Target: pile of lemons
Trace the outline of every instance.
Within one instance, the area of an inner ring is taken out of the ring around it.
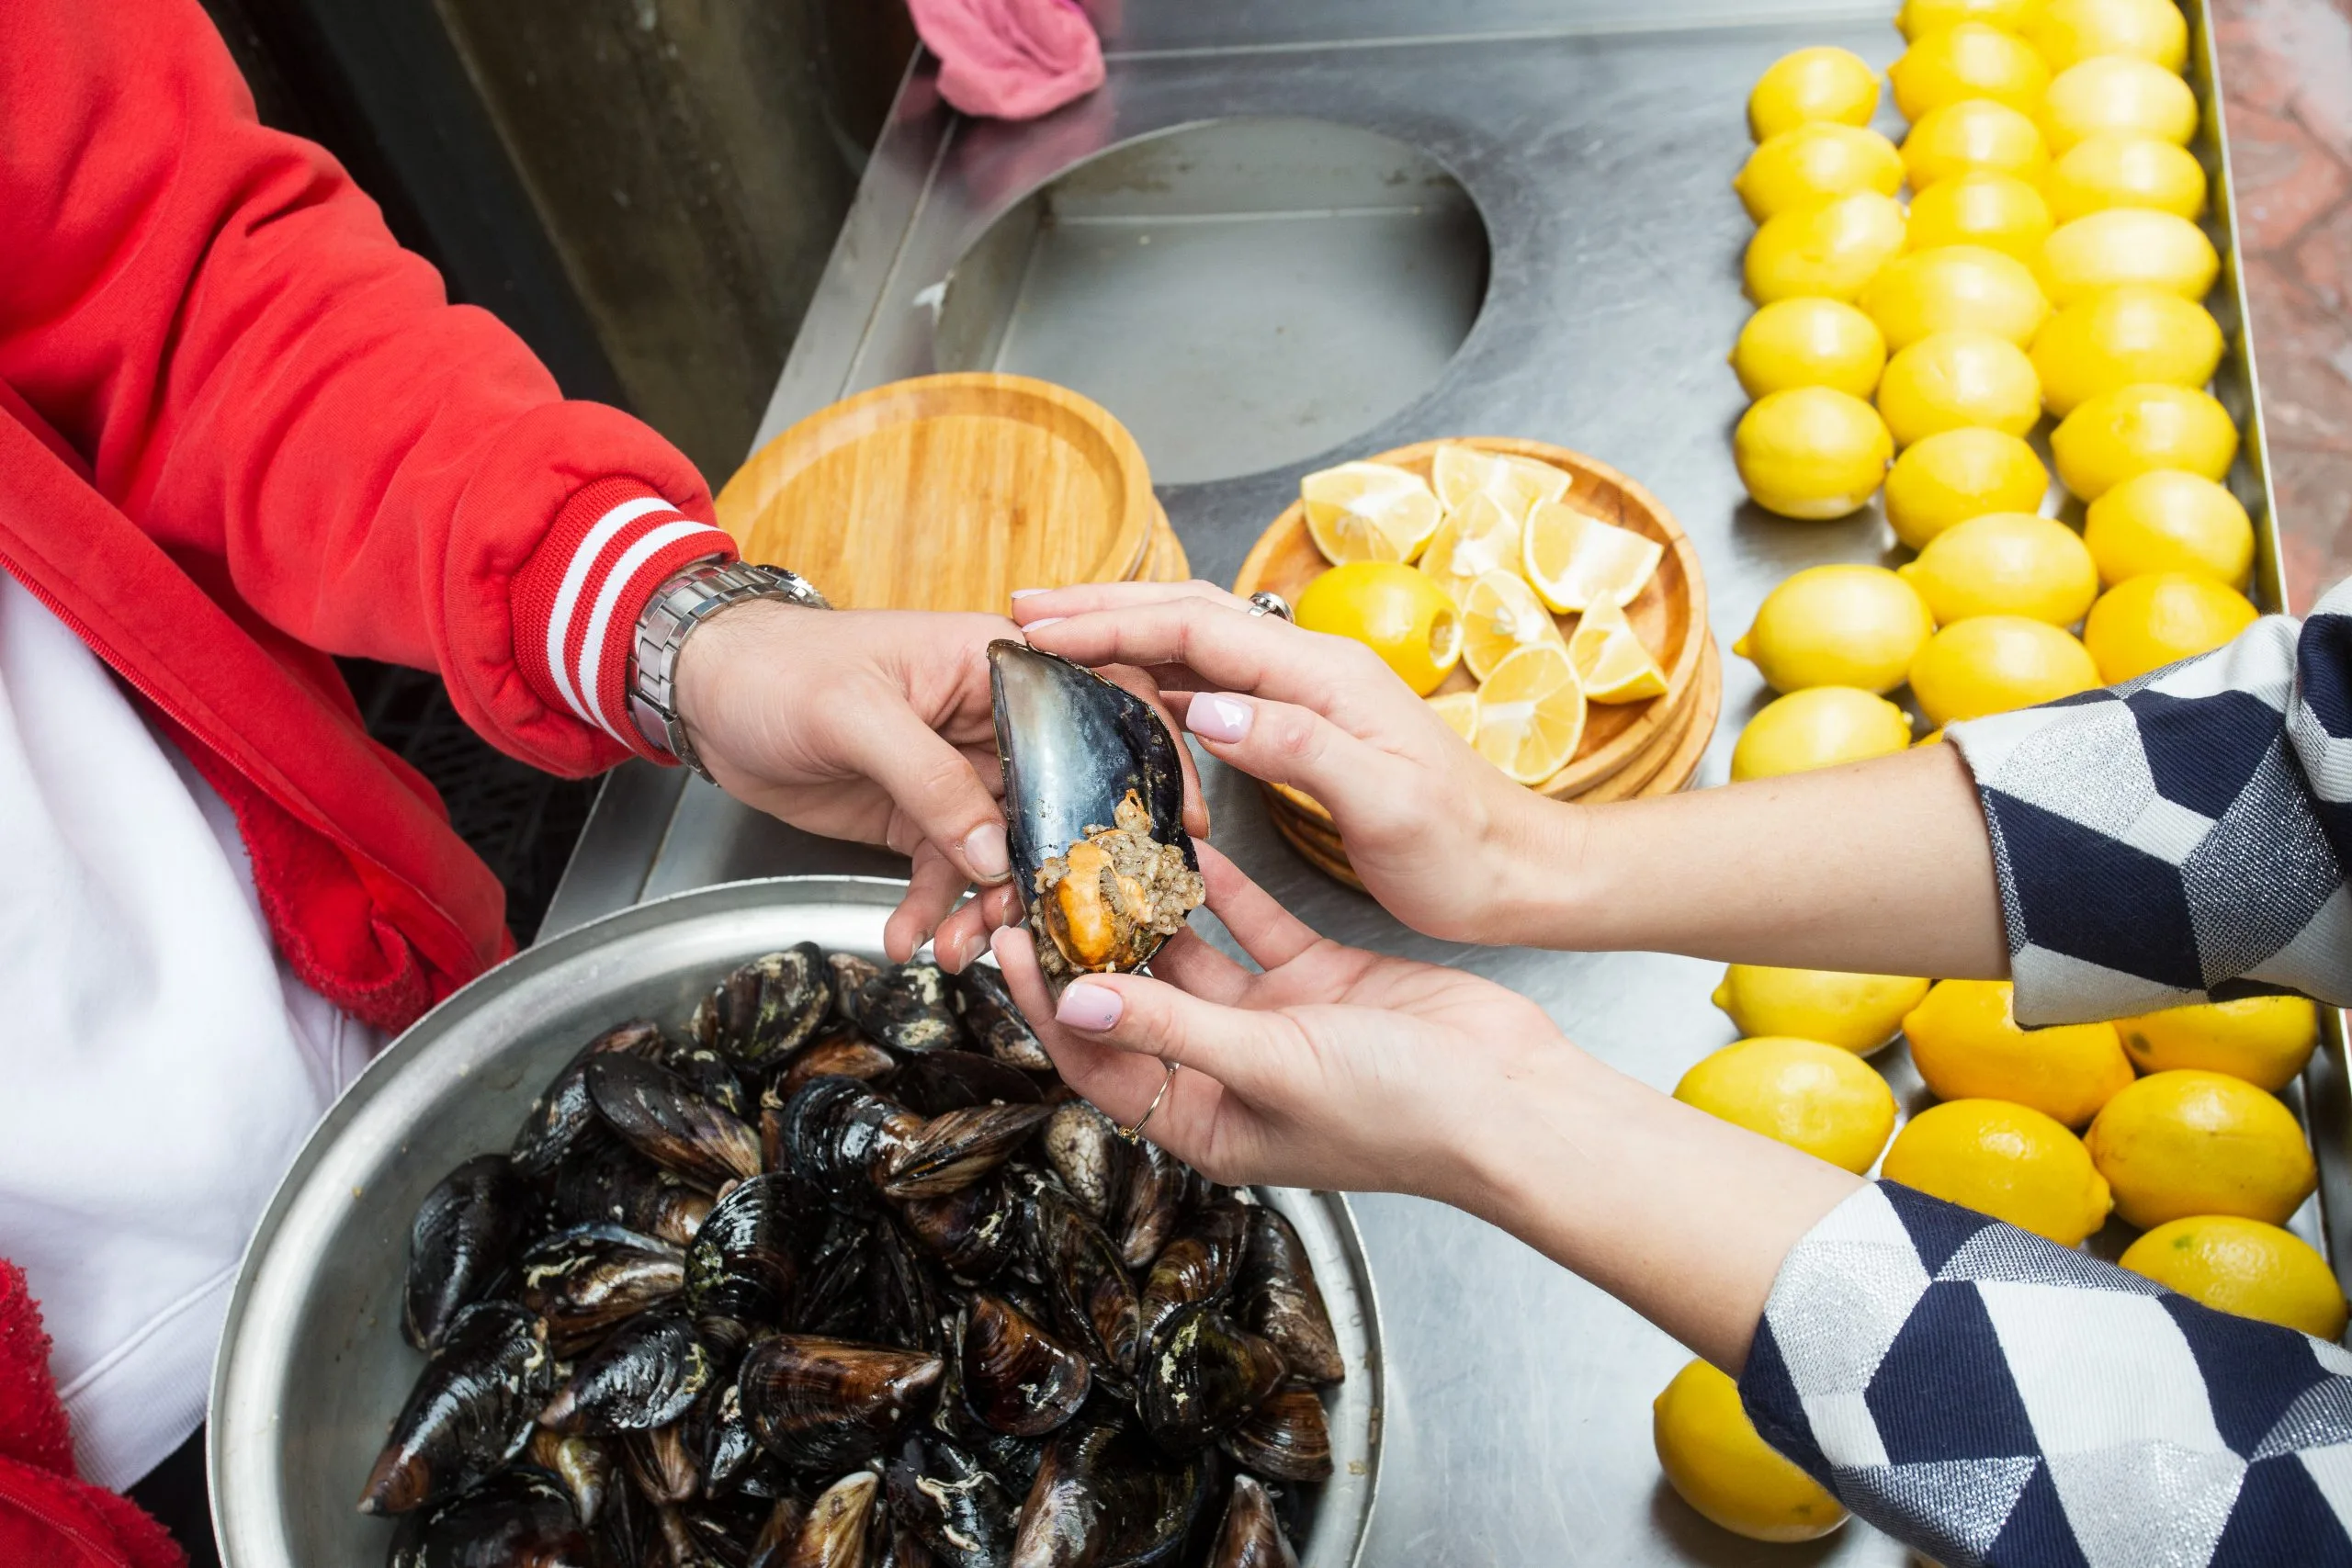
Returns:
[[[1294,608],[1298,626],[1365,642],[1487,760],[1517,782],[1537,785],[1568,764],[1582,740],[1588,703],[1633,703],[1657,697],[1667,690],[1666,676],[1623,612],[1649,581],[1665,552],[1657,540],[1594,515],[1577,502],[1568,471],[1532,458],[1447,442],[1436,447],[1429,477],[1397,465],[1355,461],[1305,476],[1300,490],[1309,536],[1330,567],[1304,588]],[[1439,693],[1459,664],[1476,684]],[[1570,631],[1555,616],[1575,615]]]
[[[2207,178],[2186,147],[2199,121],[2194,94],[2181,76],[2188,29],[2172,0],[1909,0],[1899,19],[1909,47],[1888,73],[1897,106],[1913,123],[1900,148],[1871,129],[1881,82],[1866,62],[1842,49],[1802,49],[1767,70],[1748,103],[1757,146],[1734,185],[1758,227],[1746,254],[1746,284],[1758,305],[1731,357],[1752,403],[1735,432],[1735,458],[1751,497],[1792,518],[1843,517],[1881,493],[1895,536],[1917,556],[1898,570],[1840,565],[1798,573],[1768,598],[1742,650],[1783,696],[1751,722],[1732,763],[1735,779],[1768,775],[1893,751],[1911,743],[1907,722],[1884,696],[1905,683],[1931,728],[2126,680],[2227,642],[2256,616],[2245,594],[2255,540],[2245,511],[2222,484],[2239,445],[2235,423],[2206,388],[2223,352],[2222,330],[2201,302],[2220,270],[2217,251],[2199,226]],[[2059,480],[2088,508],[2080,528],[2042,515],[2051,477],[2028,438],[2045,423]]]

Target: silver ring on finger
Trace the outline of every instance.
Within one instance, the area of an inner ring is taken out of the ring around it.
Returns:
[[[1136,1121],[1132,1127],[1121,1128],[1114,1124],[1114,1130],[1122,1140],[1131,1145],[1139,1142],[1144,1129],[1162,1104],[1182,1064],[1168,1061],[1162,1083],[1141,1118]]]
[[[1272,615],[1283,621],[1295,624],[1295,615],[1291,605],[1283,596],[1271,591],[1261,590],[1250,594],[1248,602],[1250,607],[1246,613],[1251,616]]]

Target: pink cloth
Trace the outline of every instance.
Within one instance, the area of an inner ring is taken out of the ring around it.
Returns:
[[[938,88],[947,102],[966,114],[1016,120],[1040,117],[1097,88],[1105,78],[1101,47],[1090,19],[1075,0],[910,0],[910,13],[924,44],[942,60]]]

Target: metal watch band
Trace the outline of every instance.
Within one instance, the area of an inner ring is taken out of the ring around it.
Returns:
[[[642,736],[707,780],[716,783],[695,752],[674,702],[674,677],[679,655],[694,629],[722,609],[755,599],[778,599],[813,609],[831,609],[830,604],[814,586],[793,571],[769,566],[707,559],[687,565],[655,589],[637,623],[628,673],[629,711]]]

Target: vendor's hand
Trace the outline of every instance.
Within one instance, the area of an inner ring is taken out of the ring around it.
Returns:
[[[1146,1135],[1219,1182],[1408,1191],[1464,1203],[1475,1179],[1464,1162],[1532,1055],[1575,1052],[1539,1007],[1510,991],[1460,971],[1365,953],[1317,937],[1212,847],[1199,847],[1210,907],[1264,972],[1255,975],[1186,931],[1170,939],[1144,975],[1088,976],[1069,985],[1057,1008],[1048,998],[1027,930],[998,931],[993,944],[1010,987],[1068,1083],[1125,1126],[1144,1116],[1167,1077],[1163,1063],[1182,1063]]]
[[[1368,649],[1353,640],[1306,632],[1272,616],[1249,616],[1243,602],[1207,583],[1089,585],[1021,596],[1012,608],[1033,645],[1090,665],[1119,663],[1143,667],[1182,710],[1191,691],[1185,726],[1210,753],[1251,775],[1300,788],[1329,809],[1348,847],[1350,863],[1372,894],[1398,919],[1433,936],[1474,943],[1514,941],[1532,909],[1555,897],[1563,871],[1575,864],[1577,811],[1534,795],[1484,761]]]

